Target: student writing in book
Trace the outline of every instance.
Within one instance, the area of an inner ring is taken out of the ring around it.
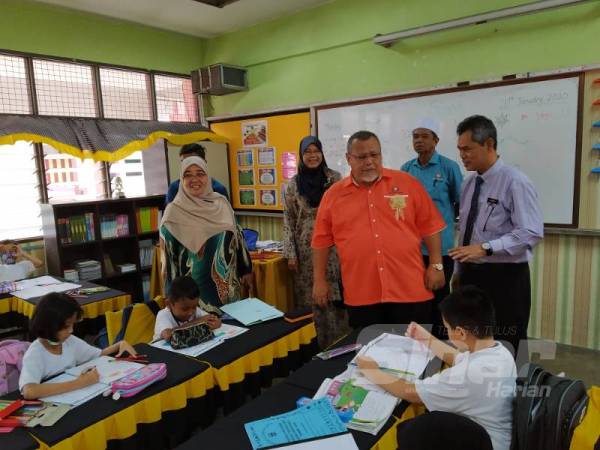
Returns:
[[[38,338],[30,345],[23,358],[23,365],[19,380],[19,388],[25,399],[35,399],[64,393],[85,387],[97,383],[100,376],[95,368],[81,374],[76,380],[60,383],[40,384],[46,379],[64,372],[66,369],[80,365],[102,355],[108,355],[116,353],[118,357],[125,352],[136,355],[134,348],[125,341],[118,342],[102,350],[88,344],[83,340],[72,334],[75,323],[81,318],[83,312],[76,300],[62,293],[50,293],[43,296],[36,308],[30,323],[30,332]]]
[[[358,358],[357,365],[368,379],[399,398],[415,403],[422,403],[431,411],[440,411],[453,413],[469,418],[484,428],[490,436],[494,450],[509,450],[512,428],[512,403],[515,391],[516,368],[512,355],[501,343],[494,340],[495,316],[493,304],[483,291],[473,286],[467,286],[448,295],[439,305],[445,327],[453,347],[435,338],[421,326],[412,322],[407,331],[407,335],[427,345],[433,353],[450,367],[430,377],[410,383],[382,371],[373,359],[366,357]]]
[[[170,341],[174,329],[180,326],[204,322],[212,329],[221,327],[221,320],[215,315],[204,312],[199,306],[199,301],[200,291],[195,281],[190,276],[180,276],[173,280],[170,287],[169,295],[166,301],[166,307],[157,313],[153,340],[164,339]]]

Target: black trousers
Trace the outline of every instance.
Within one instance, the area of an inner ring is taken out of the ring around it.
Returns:
[[[526,344],[528,323],[530,318],[531,300],[530,273],[528,263],[489,263],[477,264],[467,263],[461,265],[460,286],[474,285],[485,291],[492,301],[495,309],[496,317],[496,326],[494,338],[504,343],[510,351],[514,352],[515,358],[519,356],[518,363],[527,362],[527,348]]]
[[[434,297],[432,305],[432,310],[431,319],[427,322],[422,323],[431,323],[432,327],[431,330],[433,335],[439,339],[445,340],[448,338],[447,333],[442,321],[441,314],[438,307],[441,301],[450,294],[450,283],[454,268],[454,262],[452,258],[446,255],[443,258],[444,273],[446,282],[444,286],[437,290],[433,291]],[[425,267],[428,267],[429,263],[429,255],[423,255]]]
[[[364,306],[347,306],[349,318],[349,323],[352,328],[361,328],[376,324],[396,324],[401,326],[395,331],[402,332],[411,321],[419,323],[428,323],[431,319],[431,308],[433,303],[430,299],[429,301],[412,303],[382,303]]]

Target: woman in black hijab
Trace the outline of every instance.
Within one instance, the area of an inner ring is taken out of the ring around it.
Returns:
[[[313,229],[318,207],[325,192],[333,183],[341,179],[339,173],[328,168],[323,154],[321,142],[315,136],[307,136],[301,140],[299,152],[300,159],[298,174],[291,179],[286,189],[284,209],[284,256],[288,261],[288,266],[294,274],[295,308],[312,306],[317,330],[319,345],[324,348],[349,331],[346,312],[343,305],[340,289],[340,275],[338,259],[335,251],[331,252],[328,267],[328,280],[332,288],[332,298],[339,301],[331,302],[327,308],[323,309],[314,306],[312,298],[313,275],[311,241]]]

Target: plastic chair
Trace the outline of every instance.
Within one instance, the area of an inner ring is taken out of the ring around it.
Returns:
[[[491,440],[486,430],[480,425],[468,418],[460,415],[447,412],[433,411],[419,416],[403,423],[398,427],[397,439],[398,443],[398,450],[438,450],[442,448],[446,450],[493,450]]]
[[[156,317],[156,314],[150,306],[146,303],[136,303],[125,308],[131,308],[131,313],[122,338],[132,345],[139,343],[148,343],[152,341]],[[108,342],[111,346],[115,342],[121,333],[121,329],[123,325],[123,316],[125,309],[114,312],[106,312],[106,327]],[[164,297],[158,297],[153,300],[159,307],[154,309],[160,309],[164,308]]]

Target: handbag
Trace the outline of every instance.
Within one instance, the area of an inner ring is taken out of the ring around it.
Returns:
[[[214,338],[214,334],[213,332],[206,323],[196,323],[194,324],[184,325],[174,330],[170,342],[172,348],[179,349],[191,347],[210,340]]]

